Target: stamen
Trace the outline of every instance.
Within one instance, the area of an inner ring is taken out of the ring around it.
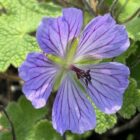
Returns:
[[[72,66],[71,64],[70,69],[76,73],[78,79],[83,80],[86,86],[88,86],[89,82],[90,84],[91,82],[90,70],[85,71],[76,67],[73,65]]]

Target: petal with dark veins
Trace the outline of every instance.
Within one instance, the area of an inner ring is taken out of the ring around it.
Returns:
[[[81,28],[83,23],[83,18],[82,11],[78,9],[74,8],[66,8],[68,9],[63,9],[63,14],[61,17],[55,18],[44,18],[41,22],[37,30],[36,36],[40,47],[44,52],[55,55],[59,56],[64,57],[66,53],[66,48],[69,42],[70,41],[77,37],[80,33]]]
[[[53,126],[56,130],[62,134],[67,130],[69,130],[73,132],[74,133],[79,133],[79,134],[92,129],[95,127],[96,123],[96,117],[94,112],[93,107],[89,101],[84,94],[71,78],[68,75],[64,80],[61,86],[58,91],[53,107],[53,115],[52,113]]]
[[[95,104],[101,111],[106,113],[109,114],[117,112],[121,107],[122,105],[123,99],[123,95],[125,91],[128,86],[129,82],[128,78],[130,73],[128,67],[122,64],[115,62],[111,62],[109,63],[100,63],[102,64],[91,65],[87,68],[85,69],[90,69],[91,83],[88,84],[87,92]]]
[[[28,54],[27,58],[24,63],[20,66],[19,71],[19,75],[24,81],[23,92],[27,98],[28,99],[30,100],[35,108],[40,108],[46,105],[48,98],[52,90],[52,89],[57,71],[59,71],[58,67],[48,60],[47,57],[40,53],[32,53]]]
[[[81,36],[77,51],[76,55],[76,59],[79,59],[85,57],[91,57],[97,59],[107,58],[111,58],[119,55],[125,51],[126,51],[130,44],[126,29],[125,28],[123,25],[120,25],[116,24],[115,20],[112,18],[110,14],[107,14],[103,16],[99,16],[93,19],[85,28]]]

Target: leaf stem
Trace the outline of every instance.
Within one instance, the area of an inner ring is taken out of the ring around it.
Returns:
[[[91,15],[95,17],[96,15],[96,14],[93,10],[89,5],[89,4],[86,0],[82,0],[83,3],[90,13]]]
[[[0,73],[0,78],[11,80],[20,81],[21,79],[17,76],[11,75],[4,73]]]
[[[66,140],[66,131],[63,135],[63,140]]]
[[[0,105],[0,110],[2,110],[6,117],[11,127],[11,131],[13,139],[14,140],[16,140],[16,136],[14,127],[13,123],[10,118],[8,114],[2,105]]]
[[[102,6],[102,4],[103,4],[105,0],[97,0],[99,1],[97,7],[98,11]]]
[[[125,0],[125,2],[115,14],[115,18],[117,22],[118,20],[119,16],[124,9],[128,3],[128,0]]]
[[[120,23],[124,23],[122,24],[129,22],[130,21],[137,16],[140,12],[140,8],[138,8],[133,14],[124,21]]]
[[[124,131],[129,130],[137,126],[140,122],[140,112],[139,114],[132,119],[132,120],[125,124],[119,127],[117,127],[113,129],[109,132],[109,135],[116,135]]]
[[[118,0],[114,0],[109,10],[112,16],[114,17],[114,11],[118,2]]]

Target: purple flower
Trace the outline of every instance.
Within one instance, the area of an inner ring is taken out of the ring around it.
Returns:
[[[35,52],[28,55],[25,61],[19,69],[19,75],[25,82],[23,89],[25,95],[32,103],[35,108],[40,108],[46,105],[49,96],[54,88],[60,85],[53,105],[52,117],[53,127],[62,134],[67,130],[70,130],[74,133],[82,133],[95,127],[96,123],[96,116],[91,101],[104,113],[111,114],[119,110],[122,106],[123,94],[128,85],[129,69],[125,65],[115,62],[107,62],[98,64],[82,65],[81,61],[91,59],[97,61],[97,59],[110,58],[117,56],[124,52],[129,46],[129,41],[127,33],[124,26],[116,24],[113,18],[108,14],[94,18],[84,29],[80,34],[83,22],[83,16],[81,10],[74,8],[68,8],[63,10],[63,16],[56,18],[44,18],[41,22],[38,28],[36,37],[40,47],[44,53],[39,53]],[[57,58],[53,62],[53,58]],[[80,39],[77,44],[77,40]]]

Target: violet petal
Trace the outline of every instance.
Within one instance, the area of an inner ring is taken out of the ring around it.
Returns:
[[[99,16],[93,19],[85,28],[81,37],[77,51],[76,57],[78,58],[81,57],[92,57],[98,59],[107,58],[111,58],[119,55],[124,52],[128,48],[130,44],[126,29],[125,28],[123,25],[120,25],[116,24],[115,20],[112,18],[110,14],[107,14],[103,16]]]
[[[64,57],[66,53],[66,49],[67,45],[69,42],[70,41],[79,35],[82,26],[83,20],[82,11],[78,9],[74,8],[66,8],[68,9],[63,9],[63,13],[62,17],[54,18],[44,18],[41,22],[37,30],[36,36],[40,47],[44,52],[55,55],[59,56]]]
[[[62,134],[67,130],[69,130],[73,132],[74,133],[79,133],[79,134],[92,129],[95,127],[96,123],[95,113],[93,107],[84,94],[71,78],[68,75],[64,80],[61,86],[58,91],[53,107],[53,115],[52,113],[53,126],[56,130]]]
[[[31,53],[29,54],[28,54],[27,58],[24,63],[20,66],[19,71],[19,75],[25,82],[23,88],[23,92],[27,98],[28,99],[30,100],[35,108],[40,108],[46,105],[47,100],[52,90],[52,87],[54,83],[56,73],[58,70],[57,66],[56,66],[50,61],[44,55],[40,53]]]
[[[125,65],[115,62],[109,62],[111,63],[106,62],[108,63],[103,63],[89,66],[87,69],[90,69],[91,81],[88,86],[87,91],[91,98],[95,104],[101,111],[106,113],[109,114],[117,112],[121,107],[122,105],[123,100],[123,96],[124,92],[128,86],[129,82],[128,78],[130,73],[128,67],[125,66]]]

